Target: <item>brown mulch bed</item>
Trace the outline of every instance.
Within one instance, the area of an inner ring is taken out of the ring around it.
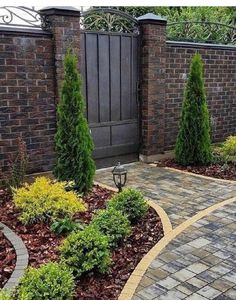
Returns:
[[[147,215],[142,219],[133,228],[132,233],[117,249],[113,251],[112,256],[113,261],[109,273],[105,275],[96,274],[92,272],[83,276],[78,280],[75,299],[86,300],[99,299],[110,300],[117,299],[124,285],[137,264],[146,253],[160,240],[163,235],[162,225],[159,217],[153,209],[149,208]],[[0,201],[0,221],[4,223],[16,232],[23,240],[29,252],[29,265],[36,267],[49,261],[56,261],[58,258],[57,246],[62,242],[63,238],[57,236],[52,233],[49,226],[44,224],[36,224],[29,226],[25,226],[18,220],[19,212],[14,206],[9,195],[5,194]],[[86,223],[89,223],[94,213],[97,209],[104,208],[107,200],[112,196],[113,192],[95,185],[93,191],[83,198],[88,206],[87,212],[76,215]],[[0,281],[0,287],[2,286]]]
[[[186,171],[193,173],[212,177],[222,179],[232,180],[236,180],[236,164],[230,163],[225,167],[221,164],[212,164],[208,166],[187,166],[185,167],[180,165],[176,163],[174,159],[165,159],[167,160],[163,160],[156,165],[159,167],[170,167]]]

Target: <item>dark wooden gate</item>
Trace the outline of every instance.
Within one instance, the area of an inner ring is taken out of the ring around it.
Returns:
[[[137,160],[139,147],[138,97],[137,93],[138,75],[138,37],[137,33],[110,32],[92,31],[83,31],[81,34],[81,71],[84,84],[84,94],[86,99],[87,115],[95,145],[94,157],[99,166],[111,165],[118,161],[127,162]]]

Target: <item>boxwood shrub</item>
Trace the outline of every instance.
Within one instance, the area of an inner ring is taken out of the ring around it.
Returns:
[[[128,216],[128,218],[132,224],[141,218],[146,214],[148,207],[148,205],[142,193],[134,189],[128,188],[119,193],[114,195],[110,201],[108,201],[108,208],[113,208],[121,211]]]
[[[73,298],[75,286],[74,279],[72,273],[64,266],[60,265],[57,263],[50,262],[50,263],[44,265],[39,268],[29,268],[23,277],[20,281],[19,285],[16,292],[17,296],[16,299],[19,300],[57,300],[65,300],[63,299],[72,300]]]
[[[88,225],[83,231],[75,232],[71,233],[63,242],[63,244],[59,247],[60,255],[62,263],[66,264],[73,272],[76,277],[78,277],[82,274],[89,271],[96,270],[104,274],[108,269],[111,262],[111,256],[109,248],[108,238],[99,231],[97,227],[92,225]]]
[[[1,289],[0,290],[0,300],[12,300],[12,296],[11,295],[8,291]]]
[[[122,212],[115,209],[111,207],[111,208],[100,210],[97,213],[93,218],[91,223],[96,226],[97,226],[99,230],[107,236],[109,241],[109,245],[112,247],[116,246],[120,240],[129,235],[131,231],[131,228],[130,223],[126,215],[125,216]]]

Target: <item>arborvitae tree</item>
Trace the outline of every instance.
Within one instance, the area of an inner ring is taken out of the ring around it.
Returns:
[[[179,164],[186,166],[187,165],[195,165],[208,164],[212,158],[210,134],[210,128],[209,117],[204,86],[203,73],[203,65],[200,54],[196,54],[193,58],[191,63],[190,72],[187,82],[181,116],[179,131],[175,148],[176,160]]]
[[[81,81],[80,76],[77,70],[77,61],[76,56],[68,49],[64,62],[65,75],[60,97],[60,101],[57,108],[57,115],[58,119],[57,124],[57,131],[55,136],[56,150],[56,164],[54,170],[54,174],[57,179],[64,181],[74,180],[77,188],[80,193],[86,193],[92,186],[93,178],[95,171],[95,164],[92,158],[92,153],[94,146],[87,121],[84,115],[85,109],[85,104],[81,90]]]

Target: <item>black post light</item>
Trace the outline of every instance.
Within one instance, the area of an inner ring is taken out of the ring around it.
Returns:
[[[127,177],[127,169],[126,169],[122,166],[121,165],[119,161],[118,163],[114,168],[112,171],[113,176],[113,180],[115,184],[119,191],[120,192],[122,191],[122,187],[124,187],[126,183]]]

